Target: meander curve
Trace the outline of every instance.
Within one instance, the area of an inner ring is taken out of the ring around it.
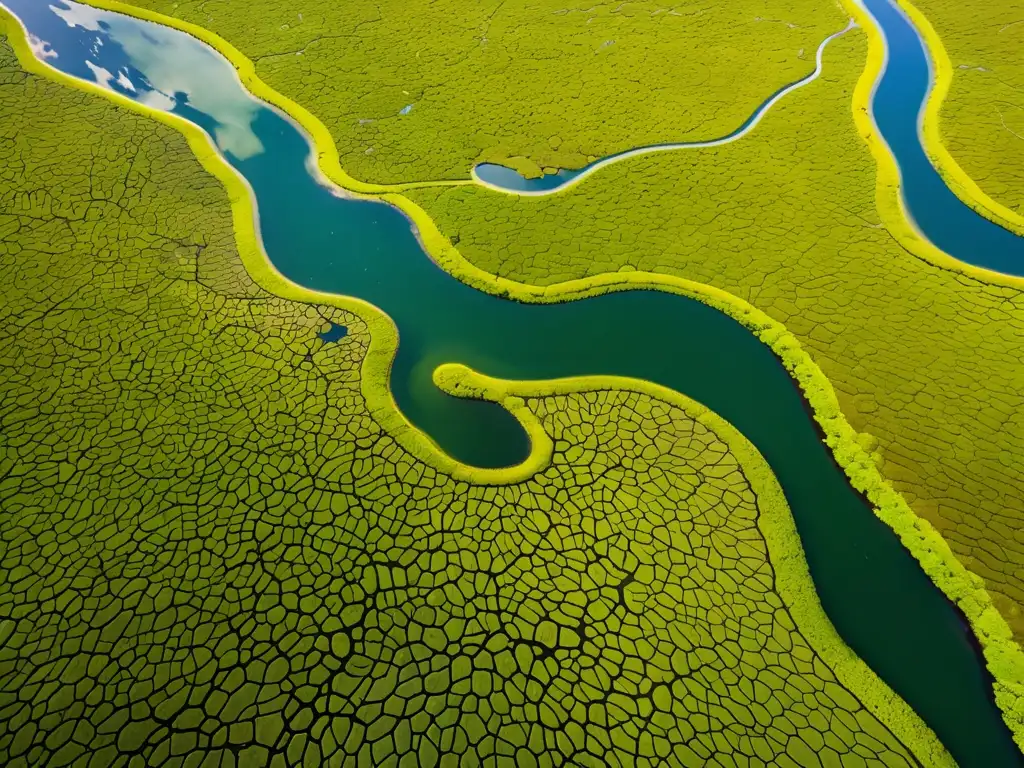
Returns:
[[[134,16],[183,31],[214,47],[234,65],[242,82],[252,94],[285,112],[310,135],[323,174],[354,196],[378,199],[396,206],[412,220],[429,255],[447,272],[479,290],[531,303],[568,301],[620,290],[641,289],[661,290],[698,300],[727,314],[752,332],[779,357],[805,396],[834,456],[855,489],[867,496],[881,520],[891,527],[935,584],[963,611],[980,642],[993,679],[996,702],[1019,747],[1024,748],[1024,654],[978,576],[968,571],[930,523],[916,515],[902,496],[883,477],[842,412],[831,383],[793,334],[777,321],[741,299],[719,289],[674,276],[641,272],[620,272],[538,287],[491,275],[469,263],[438,229],[424,210],[399,192],[425,183],[386,186],[357,181],[342,170],[335,144],[325,126],[311,113],[264,83],[256,74],[254,64],[228,42],[201,27],[115,0],[84,0],[91,6]],[[366,301],[305,289],[281,276],[264,253],[256,227],[256,213],[249,185],[222,159],[206,133],[180,117],[148,108],[95,84],[67,76],[34,58],[24,34],[11,41],[25,69],[86,91],[163,122],[183,133],[203,167],[220,181],[228,191],[240,257],[249,274],[264,289],[288,299],[326,304],[354,312],[365,320],[372,337],[363,365],[362,392],[372,415],[409,453],[460,480],[481,484],[511,484],[543,470],[551,456],[550,439],[519,397],[511,395],[511,388],[481,389],[476,396],[491,394],[519,420],[531,439],[531,452],[523,463],[509,468],[483,469],[465,465],[448,456],[399,412],[386,382],[397,347],[397,330],[388,316]],[[1024,280],[958,262],[919,237],[903,214],[896,164],[874,126],[869,107],[871,91],[885,61],[884,38],[856,0],[843,0],[869,36],[868,62],[853,96],[854,119],[879,166],[876,202],[886,225],[908,251],[943,268],[998,283],[1024,287]],[[456,394],[458,382],[441,370],[439,386]],[[557,393],[557,382],[538,382],[538,391]],[[19,20],[0,7],[0,12],[25,32]],[[632,389],[647,382],[618,378]],[[588,385],[615,377],[585,377]]]
[[[1024,277],[1006,274],[960,261],[941,250],[919,232],[908,213],[900,191],[900,173],[894,157],[876,125],[871,106],[874,87],[885,67],[887,52],[885,38],[860,0],[842,0],[868,36],[869,46],[865,69],[854,91],[852,107],[854,122],[858,131],[869,147],[877,165],[876,206],[885,226],[901,246],[914,256],[938,268],[997,285],[1024,289]],[[938,113],[952,79],[952,66],[937,34],[924,17],[905,0],[892,0],[906,13],[923,40],[933,66],[935,81],[925,103],[921,131],[924,149],[943,179],[954,193],[972,209],[1015,233],[1024,235],[1024,219],[987,197],[956,163],[942,144],[938,124]]]
[[[980,187],[962,168],[944,145],[941,134],[940,113],[951,86],[953,77],[953,67],[940,36],[924,14],[908,0],[894,0],[895,4],[906,13],[921,37],[932,64],[932,87],[923,110],[920,131],[926,152],[947,185],[962,201],[978,213],[1018,235],[1024,236],[1024,216],[1003,205],[986,194]]]

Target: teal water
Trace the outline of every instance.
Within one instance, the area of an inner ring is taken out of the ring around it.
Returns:
[[[347,328],[342,325],[332,323],[328,330],[320,333],[320,338],[326,342],[335,342],[347,336]]]
[[[771,351],[731,318],[700,303],[664,293],[642,291],[619,293],[562,305],[524,305],[475,291],[438,269],[423,252],[406,217],[386,204],[340,197],[309,173],[311,150],[307,140],[288,119],[247,95],[220,54],[179,32],[67,1],[45,5],[33,0],[1,0],[27,25],[37,53],[61,70],[186,117],[210,133],[230,164],[251,184],[258,206],[264,246],[275,266],[291,280],[314,289],[361,297],[386,311],[396,323],[401,339],[390,381],[396,400],[407,417],[456,457],[478,465],[499,466],[519,461],[529,450],[523,432],[507,412],[492,404],[451,398],[433,387],[430,373],[441,362],[459,362],[493,376],[532,379],[595,373],[634,376],[667,385],[707,405],[732,423],[756,445],[772,467],[792,509],[822,603],[842,637],[932,726],[962,766],[1016,766],[1022,762],[992,701],[990,683],[977,650],[959,615],[849,484],[821,440],[800,393]]]

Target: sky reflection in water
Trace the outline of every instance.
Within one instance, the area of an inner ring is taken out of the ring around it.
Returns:
[[[44,40],[30,33],[28,42],[38,57],[49,61],[58,57],[57,50],[68,50],[70,44],[84,54],[72,73],[158,110],[179,113],[191,107],[214,119],[213,138],[221,150],[243,160],[264,152],[264,147],[251,126],[261,106],[235,82],[235,74],[221,65],[213,51],[192,37],[153,25],[144,28],[121,15],[66,0],[44,5],[35,0],[3,0],[21,16],[52,12],[67,24],[68,39]]]

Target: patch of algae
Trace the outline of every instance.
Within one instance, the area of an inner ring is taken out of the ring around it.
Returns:
[[[409,193],[450,237],[458,237],[460,253],[480,268],[506,278],[544,285],[628,269],[676,275],[718,287],[744,299],[782,323],[799,338],[838,390],[843,410],[857,429],[875,436],[885,459],[884,475],[895,483],[916,510],[938,527],[964,562],[985,580],[1019,639],[1024,637],[1024,534],[1024,464],[1024,372],[1018,357],[1024,342],[1024,298],[1019,287],[939,266],[906,250],[880,220],[875,198],[875,164],[850,118],[850,98],[864,62],[864,36],[858,32],[836,40],[826,53],[824,76],[767,116],[756,133],[725,147],[639,159],[607,168],[567,194],[544,198],[520,198],[467,187],[443,193],[427,191]]]
[[[990,197],[1016,215],[1008,221],[996,211],[993,217],[1012,229],[1024,233],[1024,128],[1024,16],[1024,0],[1006,0],[996,3],[942,0],[915,0],[913,6],[901,1],[914,16],[919,27],[923,16],[935,31],[929,42],[930,47],[941,46],[948,56],[951,69],[949,90],[941,104],[937,122],[938,134],[954,162]],[[944,170],[943,158],[939,158],[940,170]]]
[[[250,280],[235,249],[229,200],[173,129],[20,70],[7,44],[0,42],[0,112],[19,118],[0,122],[0,260],[4,273],[0,351],[0,563],[0,757],[5,765],[318,764],[431,765],[478,759],[494,764],[693,765],[914,765],[949,761],[924,726],[842,644],[817,604],[781,492],[763,461],[735,430],[691,401],[657,387],[595,379],[529,385],[489,381],[452,367],[438,372],[446,388],[482,396],[517,397],[553,440],[550,462],[531,478],[498,486],[464,483],[416,459],[372,419],[359,373],[373,349],[363,317],[347,310],[275,297]],[[350,328],[340,343],[325,344],[316,336],[328,320]]]
[[[815,49],[825,36],[842,28],[846,19],[837,5],[806,0],[744,0],[685,3],[555,0],[439,0],[425,4],[394,0],[299,0],[295,2],[219,0],[138,0],[131,4],[174,16],[222,35],[256,63],[257,74],[274,88],[302,104],[326,124],[340,152],[342,168],[360,180],[383,183],[469,177],[470,168],[479,161],[502,161],[537,174],[542,167],[580,167],[593,158],[644,144],[714,138],[734,130],[772,91],[813,71]]]

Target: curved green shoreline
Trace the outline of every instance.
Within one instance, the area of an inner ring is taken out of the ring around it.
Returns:
[[[427,250],[447,271],[481,290],[530,302],[556,302],[633,288],[660,289],[694,298],[729,314],[753,332],[780,357],[803,391],[835,457],[857,490],[863,492],[876,508],[876,514],[893,529],[937,585],[963,610],[980,640],[995,681],[996,699],[1018,744],[1024,747],[1024,657],[978,576],[968,572],[930,524],[916,516],[903,498],[885,481],[842,414],[832,386],[795,337],[778,322],[729,293],[679,278],[636,272],[607,275],[541,288],[494,277],[469,264],[438,230],[423,210],[400,194],[352,179],[341,169],[333,142],[323,125],[308,112],[268,87],[256,76],[253,64],[225,41],[199,27],[112,0],[92,0],[91,5],[137,16],[186,31],[213,46],[234,63],[244,84],[251,92],[287,112],[313,136],[322,169],[334,182],[356,194],[380,198],[403,210],[415,222]],[[34,59],[23,38],[13,42],[25,68],[99,94],[168,123],[184,133],[205,168],[222,181],[229,191],[240,253],[247,269],[260,286],[286,298],[330,304],[358,313],[371,326],[371,348],[364,363],[362,389],[374,417],[408,450],[424,461],[456,477],[484,484],[513,483],[543,468],[550,456],[538,438],[526,463],[504,470],[483,470],[462,465],[443,454],[430,440],[408,423],[395,407],[385,383],[395,349],[395,330],[387,317],[365,302],[300,289],[279,275],[263,254],[254,229],[252,203],[247,187],[220,159],[203,132],[165,113],[151,113],[102,89],[61,77]],[[854,100],[854,114],[879,163],[879,208],[888,225],[894,214],[902,225],[893,231],[916,255],[936,261],[945,254],[931,254],[901,216],[896,186],[886,182],[886,159],[893,175],[896,167],[872,132],[864,105],[884,54],[877,31],[868,26],[873,48]],[[502,401],[523,423],[534,439],[539,427],[524,417],[521,404],[507,398]],[[987,277],[992,273],[958,263],[941,266]]]
[[[870,109],[871,90],[884,65],[886,53],[884,41],[869,16],[854,1],[842,0],[869,37],[868,61],[853,97],[853,117],[858,130],[870,148],[878,168],[878,184],[876,188],[876,206],[887,228],[902,246],[917,257],[945,270],[955,272],[998,285],[1024,289],[1024,278],[966,264],[943,252],[922,237],[911,224],[899,192],[899,172],[892,155],[875,129]],[[952,81],[953,69],[940,37],[924,15],[907,0],[893,0],[910,18],[920,34],[933,65],[934,82],[923,111],[921,126],[922,143],[931,161],[951,190],[973,210],[1016,234],[1024,236],[1024,218],[986,195],[958,164],[942,143],[938,116]]]
[[[781,591],[804,564],[780,562],[762,532],[772,519],[767,490],[723,439],[674,404],[616,388],[523,399],[555,444],[550,467],[520,484],[496,487],[459,482],[412,457],[370,418],[361,393],[361,365],[371,339],[363,320],[350,312],[278,298],[257,287],[242,267],[224,187],[201,167],[182,134],[162,123],[24,71],[4,38],[0,50],[4,131],[4,232],[0,258],[8,277],[0,404],[3,521],[0,626],[4,665],[0,765],[302,764],[417,765],[476,758],[490,764],[654,765],[651,748],[669,764],[815,764],[815,757],[908,767],[946,758],[939,748],[915,756],[864,704],[863,686],[845,687]],[[349,327],[347,336],[326,344],[316,336],[327,321]]]
[[[869,500],[877,504],[880,517],[898,532],[903,542],[942,591],[962,609],[982,645],[994,683],[996,701],[1019,746],[1024,750],[1024,652],[1014,639],[1006,621],[995,607],[981,577],[967,570],[931,524],[916,516],[904,499],[879,476],[882,490],[878,497],[868,493]],[[1024,288],[1024,278],[1003,274],[966,264],[947,255],[918,234],[907,215],[899,190],[899,171],[894,159],[875,128],[869,105],[873,86],[885,63],[885,44],[880,32],[864,11],[849,0],[844,1],[869,37],[868,59],[853,96],[853,118],[859,132],[869,147],[877,165],[876,206],[887,229],[905,249],[913,255],[942,269],[996,284]],[[952,77],[951,65],[933,28],[906,0],[897,0],[913,21],[926,41],[936,69],[936,83],[925,106],[923,138],[926,149],[944,178],[959,180],[950,187],[982,215],[999,208],[998,204],[988,199],[955,163],[941,144],[936,117]],[[890,522],[883,506],[875,500],[885,496],[898,512],[899,523]],[[922,540],[914,541],[913,528],[922,530]],[[924,541],[932,536],[941,541],[939,547]],[[837,452],[837,459],[846,470],[847,465]]]
[[[931,160],[951,190],[966,204],[977,212],[1014,233],[1024,236],[1024,217],[990,197],[980,187],[962,168],[945,146],[941,138],[940,113],[953,82],[953,67],[941,38],[926,16],[908,0],[895,0],[896,4],[902,8],[918,30],[933,64],[933,86],[922,117],[921,131],[925,148]]]

